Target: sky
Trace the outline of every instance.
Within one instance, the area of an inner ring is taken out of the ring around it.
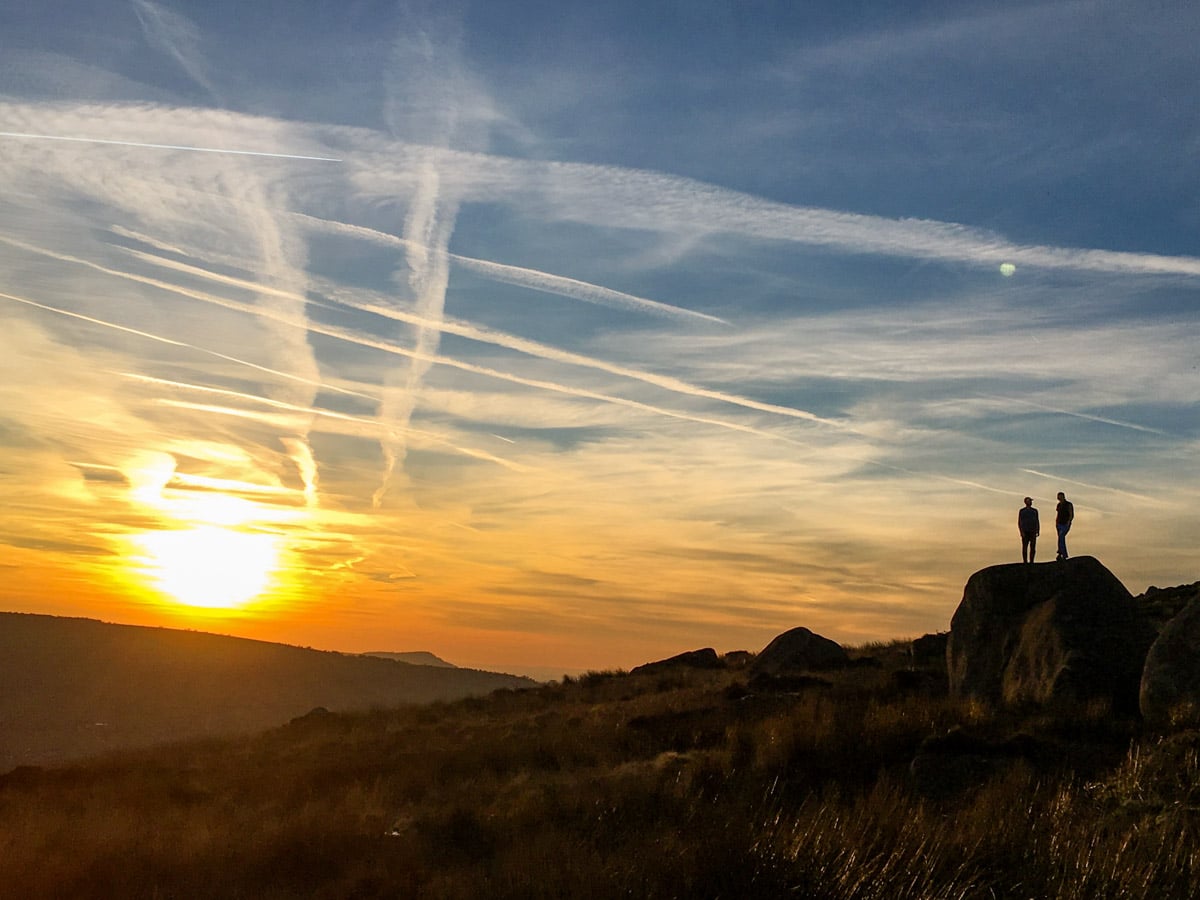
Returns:
[[[1097,556],[1132,592],[1196,581],[1200,506],[1200,189],[1200,8],[1190,2],[659,2],[79,0],[68,7],[0,0],[0,608],[224,633],[346,652],[428,650],[459,665],[539,674],[628,667],[700,647],[755,650],[797,625],[855,646],[946,629],[971,572],[1021,559],[1015,514],[1028,494],[1042,514],[1039,560],[1053,560],[1056,492],[1075,503],[1071,554]]]

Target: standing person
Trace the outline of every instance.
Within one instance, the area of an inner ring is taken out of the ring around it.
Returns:
[[[1068,558],[1068,553],[1066,545],[1066,535],[1070,530],[1074,516],[1073,504],[1066,498],[1064,493],[1060,491],[1057,495],[1058,501],[1056,508],[1056,526],[1058,538],[1058,560],[1064,560]]]
[[[1017,522],[1022,544],[1022,562],[1033,563],[1035,558],[1037,538],[1040,534],[1040,526],[1038,510],[1032,506],[1032,497],[1024,497],[1024,507],[1019,510]]]

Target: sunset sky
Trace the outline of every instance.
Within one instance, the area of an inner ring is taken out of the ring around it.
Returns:
[[[0,609],[205,630],[343,651],[428,650],[460,665],[539,674],[630,666],[699,647],[754,650],[798,624],[847,644],[944,631],[972,571],[1021,558],[1015,514],[1028,493],[1042,513],[1041,560],[1052,560],[1055,493],[1075,502],[1072,554],[1097,556],[1134,592],[1199,579],[1200,491],[1200,8],[1194,2],[673,2],[79,0],[68,5],[0,2]]]

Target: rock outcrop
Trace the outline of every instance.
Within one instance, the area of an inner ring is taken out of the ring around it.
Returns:
[[[707,669],[722,669],[726,666],[713,648],[705,648],[697,650],[689,651],[664,659],[637,666],[631,670],[631,674],[643,674],[678,668]]]
[[[1129,592],[1109,570],[1093,557],[1079,557],[1059,562],[994,566],[973,574],[965,586],[963,599],[953,617],[946,653],[951,695],[1009,704],[1075,705],[1094,699],[1110,700],[1115,711],[1136,712],[1143,663],[1154,633]]]
[[[1200,581],[1191,584],[1165,588],[1151,586],[1141,595],[1135,598],[1144,617],[1148,619],[1158,633],[1171,620],[1182,612],[1193,600],[1200,599]]]
[[[1149,650],[1145,663],[1140,684],[1140,709],[1145,719],[1154,724],[1173,724],[1195,726],[1200,723],[1200,598],[1193,600],[1164,626]]]
[[[790,672],[839,668],[850,664],[849,656],[840,645],[803,627],[797,627],[781,634],[771,641],[756,657],[750,667],[752,675],[775,676]]]

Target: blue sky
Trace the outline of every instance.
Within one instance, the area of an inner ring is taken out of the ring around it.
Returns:
[[[0,360],[0,555],[12,609],[194,627],[345,650],[428,649],[461,664],[539,671],[626,666],[700,646],[755,649],[796,624],[851,643],[945,629],[970,572],[1019,557],[1015,512],[1028,493],[1049,523],[1059,489],[1077,505],[1072,551],[1099,556],[1132,590],[1196,580],[1200,355],[1194,347],[1200,280],[1198,9],[1188,3],[261,3],[108,1],[72,4],[70,13],[0,2]],[[1040,558],[1053,555],[1048,523]]]

